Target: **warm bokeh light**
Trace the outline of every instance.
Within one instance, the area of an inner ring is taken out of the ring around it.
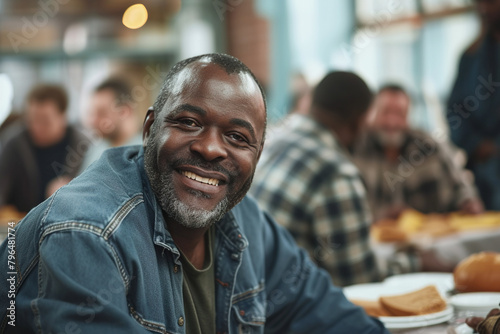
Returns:
[[[143,4],[136,4],[129,7],[125,12],[122,19],[123,24],[128,28],[133,29],[137,29],[143,26],[146,22],[148,18],[148,14],[147,10]]]

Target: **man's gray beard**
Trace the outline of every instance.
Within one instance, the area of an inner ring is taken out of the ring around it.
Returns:
[[[183,226],[190,228],[202,228],[210,226],[221,219],[227,211],[228,203],[227,197],[217,204],[213,210],[195,209],[184,203],[178,199],[172,186],[172,177],[171,173],[168,177],[162,178],[160,182],[156,183],[162,185],[157,190],[155,185],[152,190],[156,193],[163,211],[171,218]],[[200,197],[206,197],[205,195],[197,191],[191,191],[191,194]]]
[[[178,199],[173,188],[173,170],[170,174],[162,176],[157,169],[156,158],[155,154],[156,150],[155,144],[150,147],[146,147],[144,157],[144,165],[153,191],[158,199],[163,212],[169,216],[169,217],[183,226],[190,228],[201,228],[209,226],[220,220],[228,210],[229,201],[226,196],[221,202],[219,202],[213,210],[195,209],[189,206]],[[190,194],[201,197],[208,197],[202,193],[194,190]]]

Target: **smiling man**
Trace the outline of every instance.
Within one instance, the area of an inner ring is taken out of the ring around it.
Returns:
[[[363,311],[346,300],[340,289],[332,285],[328,275],[310,262],[306,253],[297,247],[290,235],[261,210],[251,198],[246,197],[263,146],[266,120],[266,107],[261,88],[248,68],[235,58],[226,55],[210,54],[184,60],[174,66],[168,74],[157,101],[147,114],[143,132],[144,146],[110,149],[80,176],[32,211],[17,226],[11,242],[5,241],[0,248],[1,269],[0,280],[11,284],[0,285],[1,333],[340,333],[387,333],[380,322],[367,316]]]

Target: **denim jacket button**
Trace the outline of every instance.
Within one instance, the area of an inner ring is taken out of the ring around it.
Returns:
[[[176,273],[180,270],[179,269],[178,265],[174,265],[173,269],[174,273]]]
[[[238,253],[233,253],[232,255],[231,253],[231,258],[234,260],[239,260],[240,257]]]
[[[179,317],[178,321],[178,325],[181,326],[185,325],[184,324],[184,320],[182,316],[180,317]]]

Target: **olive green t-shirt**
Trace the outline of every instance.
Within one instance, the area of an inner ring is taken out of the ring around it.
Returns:
[[[203,269],[199,270],[194,267],[181,252],[181,262],[183,266],[183,297],[185,318],[184,321],[186,328],[186,333],[193,334],[211,334],[215,333],[215,316],[215,285],[213,257],[213,250],[215,228],[211,227],[207,232],[205,236],[205,245],[206,249],[205,258]]]

